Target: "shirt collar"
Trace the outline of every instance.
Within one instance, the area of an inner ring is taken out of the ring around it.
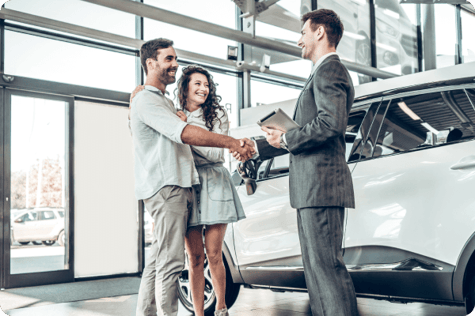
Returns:
[[[188,116],[194,117],[198,117],[202,115],[203,111],[203,110],[200,106],[200,108],[192,112],[187,111],[189,110],[184,109],[184,113]]]
[[[319,58],[315,64],[314,65],[312,69],[312,75],[316,70],[322,63],[326,58],[333,55],[337,55],[338,56],[336,52],[332,52],[330,53],[329,53]]]
[[[161,95],[163,95],[162,91],[154,86],[149,85],[145,85],[144,88],[145,89],[150,91],[157,92]],[[166,89],[164,94],[169,95],[169,93]]]

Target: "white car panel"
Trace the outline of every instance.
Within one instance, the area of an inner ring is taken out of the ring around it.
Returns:
[[[288,176],[284,176],[257,182],[257,189],[254,195],[247,195],[245,186],[238,187],[238,192],[245,211],[247,218],[234,224],[236,255],[240,266],[252,265],[255,266],[264,261],[279,260],[290,257],[301,256],[297,225],[296,211],[290,207],[289,196],[289,181]],[[301,258],[293,263],[298,266],[302,266]]]
[[[451,264],[456,265],[461,250],[474,231],[475,223],[475,200],[466,198],[473,195],[475,184],[475,167],[457,170],[450,168],[470,153],[475,153],[475,141],[456,143],[433,148],[374,159],[357,163],[353,175],[357,209],[348,211],[348,223],[345,241],[346,247],[353,247],[374,245],[392,247],[416,253]]]

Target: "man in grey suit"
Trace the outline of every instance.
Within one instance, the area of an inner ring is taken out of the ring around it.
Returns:
[[[345,208],[354,208],[354,195],[351,174],[345,159],[345,135],[349,113],[354,100],[354,90],[349,73],[336,54],[336,48],[343,34],[343,26],[337,14],[332,10],[319,9],[306,14],[301,18],[304,24],[298,45],[302,48],[302,57],[311,60],[315,66],[298,99],[293,119],[302,127],[284,133],[278,130],[262,127],[267,134],[266,139],[256,141],[260,159],[263,160],[290,152],[289,180],[290,184],[290,202],[292,207],[297,209],[298,227],[304,267],[312,314],[322,316],[358,316],[356,297],[353,284],[342,257],[342,244]]]

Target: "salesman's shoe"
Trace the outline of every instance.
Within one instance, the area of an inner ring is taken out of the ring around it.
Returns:
[[[216,316],[229,316],[229,314],[227,309],[225,306],[225,308],[220,310],[216,310],[214,314]]]

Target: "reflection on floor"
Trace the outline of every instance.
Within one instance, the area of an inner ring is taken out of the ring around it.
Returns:
[[[230,311],[230,315],[237,316],[298,316],[311,315],[307,293],[275,293],[268,290],[252,290],[242,288],[237,301]],[[43,306],[15,309],[6,312],[11,316],[83,316],[128,316],[135,315],[135,310],[137,295],[124,295],[122,296],[111,297],[67,303],[52,304]],[[464,307],[456,307],[438,306],[420,303],[402,304],[397,304],[369,299],[358,298],[358,308],[361,316],[465,316]],[[180,305],[178,316],[186,316],[193,315]]]

